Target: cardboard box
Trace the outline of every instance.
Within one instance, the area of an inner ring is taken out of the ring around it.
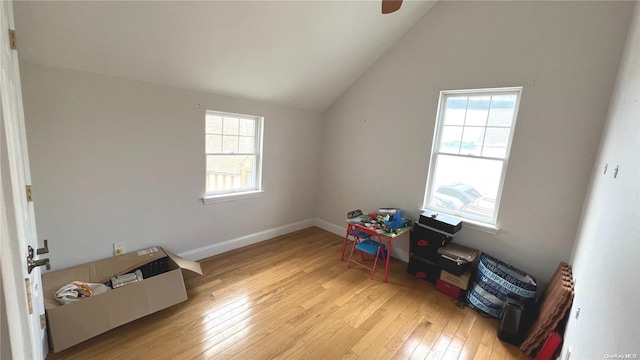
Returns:
[[[159,247],[154,247],[143,250],[72,267],[67,269],[44,274],[42,280],[49,335],[49,342],[54,352],[58,352],[119,326],[187,300],[183,274],[189,276],[196,274],[202,275],[202,271],[199,263],[183,259]],[[80,281],[92,283],[105,283],[115,275],[120,275],[167,256],[169,263],[169,271],[140,281],[65,305],[60,304],[55,298],[55,294],[59,288],[73,281]]]
[[[453,299],[463,299],[467,292],[459,288],[440,279],[437,279],[436,286],[436,290],[448,296]]]
[[[467,290],[469,282],[471,276],[471,272],[467,272],[459,276],[450,273],[445,270],[441,270],[440,279],[459,288],[463,290]]]

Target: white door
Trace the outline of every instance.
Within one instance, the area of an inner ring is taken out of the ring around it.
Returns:
[[[2,215],[0,219],[1,229],[0,263],[2,276],[2,289],[6,304],[6,319],[9,331],[11,352],[14,359],[44,359],[47,353],[46,331],[41,324],[41,317],[44,313],[40,268],[36,267],[29,273],[27,266],[28,247],[31,246],[35,251],[39,248],[36,231],[33,203],[28,201],[26,187],[31,184],[22,102],[17,50],[11,49],[9,29],[15,29],[14,25],[12,1],[0,1],[0,30],[1,36],[0,63],[1,67],[0,82],[1,112],[0,139],[1,195]]]

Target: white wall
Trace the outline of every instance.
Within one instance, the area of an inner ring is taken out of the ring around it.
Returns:
[[[157,244],[177,253],[211,247],[215,244],[299,222],[313,217],[319,147],[320,114],[234,98],[156,85],[118,78],[55,68],[23,62],[21,66],[27,134],[34,190],[35,208],[39,238],[50,240],[52,270],[112,255],[113,242],[124,242],[127,252]],[[266,191],[262,197],[208,205],[200,201],[204,191],[205,170],[204,141],[204,118],[206,109],[265,116],[263,185]],[[199,254],[211,255],[210,249]],[[190,257],[198,258],[197,252]]]
[[[318,217],[334,226],[343,226],[346,211],[358,208],[400,207],[416,220],[423,200],[439,91],[449,89],[466,89],[511,86],[524,86],[498,220],[499,234],[493,235],[470,229],[461,230],[455,241],[481,250],[508,262],[536,276],[541,283],[546,282],[560,262],[569,259],[621,54],[633,4],[629,2],[448,2],[438,3],[327,111],[323,132]],[[396,242],[406,255],[408,251],[408,238]]]
[[[640,191],[638,187],[640,183],[640,88],[640,6],[637,5],[627,40],[627,45],[620,68],[599,151],[592,173],[591,184],[571,261],[576,282],[574,301],[566,332],[562,360],[571,347],[571,359],[603,358],[607,355],[620,354],[639,354],[640,290],[638,263],[640,256]],[[619,166],[618,176],[614,179],[614,169]],[[609,164],[606,174],[602,172],[605,164]],[[581,312],[576,320],[578,308]]]

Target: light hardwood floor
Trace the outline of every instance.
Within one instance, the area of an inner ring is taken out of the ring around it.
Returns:
[[[446,296],[436,291],[434,285],[406,274],[406,263],[392,259],[388,283],[382,283],[383,267],[379,268],[374,279],[370,281],[368,272],[360,268],[346,269],[346,262],[338,259],[343,238],[315,227],[303,230],[203,260],[204,276],[187,280],[188,301],[125,325],[59,353],[49,353],[48,359],[353,359],[528,359],[518,348],[497,339],[497,320],[484,317],[471,308],[459,308]]]

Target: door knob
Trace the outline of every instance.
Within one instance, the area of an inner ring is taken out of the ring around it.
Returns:
[[[27,261],[28,268],[28,272],[31,273],[34,268],[36,267],[45,265],[47,270],[50,270],[51,268],[50,264],[50,260],[47,258],[35,260],[28,258]]]

